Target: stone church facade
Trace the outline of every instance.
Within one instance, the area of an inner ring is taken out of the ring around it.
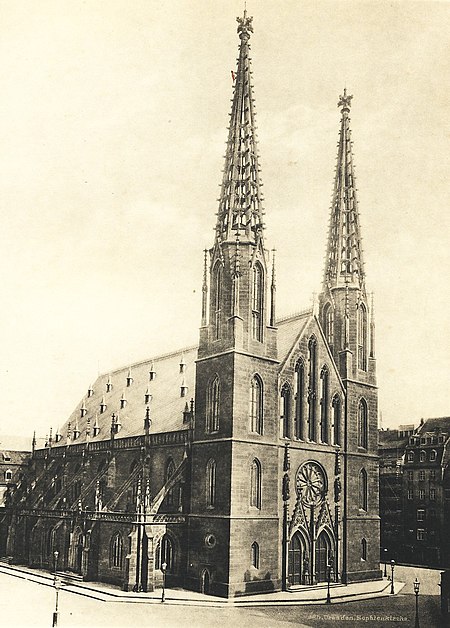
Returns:
[[[54,569],[78,573],[85,579],[120,584],[125,590],[148,591],[161,585],[164,565],[168,584],[228,597],[316,584],[327,579],[345,583],[379,578],[378,460],[377,455],[377,399],[372,308],[366,292],[358,208],[354,182],[349,120],[351,97],[344,92],[339,101],[341,115],[337,165],[324,280],[318,301],[312,309],[278,321],[275,310],[276,296],[275,261],[266,248],[249,51],[253,20],[246,15],[238,20],[239,49],[224,170],[214,242],[205,254],[201,325],[198,345],[102,375],[89,389],[60,432],[50,435],[44,448],[34,447],[30,468],[9,499],[7,553],[14,561]]]

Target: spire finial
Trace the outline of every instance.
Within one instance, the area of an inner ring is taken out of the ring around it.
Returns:
[[[347,112],[347,114],[350,110],[351,105],[351,101],[353,97],[353,95],[347,95],[347,90],[345,86],[344,90],[343,95],[340,95],[338,105],[336,106],[341,107],[341,111],[342,113]]]
[[[250,33],[254,32],[252,24],[253,17],[248,17],[247,14],[246,4],[245,2],[244,13],[243,17],[237,17],[238,26],[237,31],[241,40],[245,38],[247,41],[250,37]]]

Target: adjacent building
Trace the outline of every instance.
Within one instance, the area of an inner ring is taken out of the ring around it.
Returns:
[[[266,244],[261,176],[255,131],[255,117],[249,40],[253,32],[252,17],[238,18],[239,47],[222,184],[212,247],[205,253],[199,345],[105,373],[92,384],[62,429],[50,434],[45,448],[34,447],[30,471],[16,491],[10,522],[7,552],[18,562],[75,571],[87,579],[118,583],[126,589],[147,590],[159,586],[165,569],[168,583],[227,597],[324,582],[330,572],[333,581],[352,582],[379,578],[379,538],[376,363],[372,308],[366,288],[350,128],[351,96],[344,91],[339,100],[340,122],[337,162],[324,277],[317,306],[281,320],[276,315],[275,261]]]
[[[450,545],[448,535],[448,528],[450,524],[450,478],[449,469],[450,417],[422,420],[417,430],[410,426],[397,430],[379,431],[380,478],[380,505],[382,558],[386,553],[389,559],[393,558],[401,562],[438,567],[447,567],[450,563]]]

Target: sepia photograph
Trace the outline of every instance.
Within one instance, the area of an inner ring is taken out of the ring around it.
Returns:
[[[0,0],[0,231],[2,307],[0,318],[0,614],[4,627],[235,627],[251,622],[267,628],[352,626],[438,628],[450,623],[450,288],[450,2],[446,0]]]

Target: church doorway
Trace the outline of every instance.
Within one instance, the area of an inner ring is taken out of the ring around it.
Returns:
[[[327,571],[328,561],[331,560],[332,555],[331,548],[332,547],[330,538],[327,532],[323,529],[317,540],[315,558],[316,572],[317,582],[323,582],[327,581]]]
[[[296,532],[291,539],[288,550],[288,581],[290,585],[306,584],[307,559],[306,544],[300,532]]]
[[[84,540],[83,533],[79,527],[74,530],[71,545],[71,557],[70,566],[71,570],[79,574],[82,574],[83,555],[84,545]]]
[[[201,593],[205,594],[209,594],[210,588],[210,574],[208,570],[209,569],[204,569],[201,575]]]

